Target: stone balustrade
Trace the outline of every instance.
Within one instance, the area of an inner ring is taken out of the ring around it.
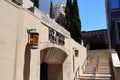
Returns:
[[[113,66],[114,72],[115,80],[120,80],[120,75],[119,77],[120,71],[120,61],[118,57],[118,54],[117,53],[113,53],[111,54],[112,58]]]

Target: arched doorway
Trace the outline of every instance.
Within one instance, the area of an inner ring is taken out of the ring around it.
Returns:
[[[40,75],[40,80],[63,80],[63,64],[68,55],[62,50],[58,48],[54,47],[47,47],[49,48],[42,49],[40,53],[41,66],[40,71],[41,72]]]

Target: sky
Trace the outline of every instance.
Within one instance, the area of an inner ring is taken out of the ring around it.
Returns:
[[[81,22],[82,27],[82,31],[89,31],[93,30],[106,29],[106,20],[105,11],[105,7],[104,0],[78,0],[79,12],[79,14]],[[53,0],[53,4],[54,3],[62,1],[66,2],[66,0]]]

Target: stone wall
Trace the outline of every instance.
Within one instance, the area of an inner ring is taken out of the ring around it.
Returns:
[[[0,62],[0,80],[40,80],[40,67],[41,61],[40,57],[41,53],[40,51],[46,47],[44,46],[48,46],[45,48],[49,48],[53,47],[61,49],[67,55],[61,65],[62,67],[55,68],[57,74],[57,69],[59,69],[62,73],[62,80],[73,80],[76,72],[79,66],[81,68],[85,60],[87,55],[86,52],[86,48],[85,48],[76,42],[71,38],[70,37],[70,33],[63,28],[52,20],[49,19],[49,17],[40,13],[40,14],[42,17],[35,16],[37,15],[33,13],[28,10],[21,7],[11,2],[4,0],[0,0],[0,11],[1,9],[0,18]],[[49,41],[49,32],[48,28],[50,27],[59,32],[65,36],[65,45],[58,45],[56,44],[52,45],[48,45],[50,44],[54,44]],[[39,44],[38,49],[31,49],[29,43],[29,38],[27,30],[28,28],[35,29],[39,34]],[[52,69],[54,65],[58,66],[58,64],[50,64],[48,68],[50,68],[49,70],[50,73],[54,73],[50,70]],[[41,19],[47,17],[50,22],[50,24],[45,24],[46,23]],[[78,49],[79,51],[79,55],[75,57],[74,50],[75,52],[74,48]],[[55,57],[51,57],[49,58],[53,58]],[[74,60],[73,58],[74,56]]]

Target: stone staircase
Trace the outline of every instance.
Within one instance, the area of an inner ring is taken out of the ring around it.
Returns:
[[[83,75],[80,76],[80,80],[111,80],[112,75],[110,74],[112,74],[112,70],[110,69],[110,65],[107,63],[103,63],[105,62],[97,64],[93,63],[88,63],[85,68],[83,72]]]
[[[106,53],[102,55],[102,53],[101,55],[99,50],[98,49],[98,54],[96,53],[91,54],[91,56],[89,53],[88,58],[88,62],[85,66],[85,69],[83,70],[83,74],[80,75],[79,80],[114,80],[113,75],[113,71],[111,67],[112,62],[111,64],[109,53],[107,56]],[[97,52],[96,50],[95,52]]]

